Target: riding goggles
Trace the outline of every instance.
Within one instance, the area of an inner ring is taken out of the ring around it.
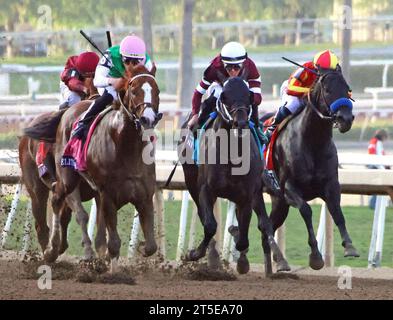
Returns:
[[[233,70],[237,71],[241,69],[243,65],[244,64],[224,64],[224,68],[228,71]]]

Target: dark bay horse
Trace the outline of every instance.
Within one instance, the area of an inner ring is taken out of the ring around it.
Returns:
[[[272,273],[270,260],[271,248],[278,263],[278,271],[289,270],[289,266],[280,251],[274,239],[272,226],[267,215],[262,193],[262,179],[263,163],[256,140],[252,137],[249,127],[249,121],[251,114],[251,99],[248,86],[243,79],[236,77],[228,80],[224,85],[221,96],[217,103],[217,116],[202,136],[201,141],[199,162],[203,156],[204,160],[198,165],[189,161],[182,162],[186,185],[198,209],[198,214],[204,228],[204,238],[198,247],[188,253],[188,259],[194,261],[204,257],[212,237],[216,234],[217,224],[213,212],[213,207],[217,197],[227,198],[236,204],[236,213],[239,224],[238,235],[236,239],[236,247],[241,253],[237,268],[239,273],[246,273],[250,269],[246,255],[249,246],[248,233],[252,210],[256,212],[258,219],[258,227],[262,234],[262,244],[265,255],[265,271],[268,276]],[[185,150],[180,143],[179,148],[179,156],[184,157]]]
[[[32,207],[32,211],[35,221],[35,227],[37,234],[38,241],[43,252],[45,251],[49,242],[49,229],[47,223],[47,203],[52,184],[56,176],[55,172],[56,168],[52,147],[48,151],[45,162],[49,172],[40,178],[36,161],[36,157],[38,150],[40,141],[25,134],[21,136],[18,147],[19,151],[19,161],[22,173],[22,180],[31,199]],[[82,182],[75,191],[66,198],[67,205],[63,207],[60,213],[61,237],[61,242],[59,248],[59,254],[64,253],[68,246],[67,237],[67,231],[71,216],[72,211],[76,213],[76,219],[82,230],[82,244],[84,248],[84,259],[90,259],[94,257],[94,252],[91,246],[91,241],[87,232],[88,215],[81,204],[81,201],[86,201],[91,199],[96,195],[86,182]],[[66,109],[58,112],[44,113],[34,118],[25,130],[28,134],[32,133],[33,137],[38,128],[43,129],[44,127],[54,135],[61,118]],[[87,81],[87,86],[90,97],[89,99],[93,98],[97,92],[96,88],[92,85],[92,81]],[[47,143],[52,143],[56,140],[53,136]],[[49,128],[46,126],[50,123]]]
[[[128,78],[126,82],[124,95],[120,99],[120,103],[99,122],[93,134],[87,153],[87,173],[82,174],[97,191],[99,195],[99,205],[97,217],[99,226],[104,222],[109,238],[107,244],[105,228],[98,228],[95,243],[96,250],[101,258],[108,252],[112,262],[110,271],[115,272],[121,243],[117,230],[117,210],[127,203],[132,203],[137,209],[146,242],[143,255],[150,256],[155,252],[157,247],[154,237],[154,214],[152,197],[155,191],[156,180],[154,159],[150,155],[154,150],[154,146],[151,141],[152,130],[162,115],[158,113],[159,103],[159,90],[153,73],[149,73],[145,66],[136,66],[128,65],[127,70]],[[55,219],[65,204],[65,197],[75,189],[82,179],[79,173],[70,168],[60,166],[60,161],[66,144],[69,138],[73,124],[79,115],[88,107],[89,103],[82,102],[67,110],[61,120],[57,130],[55,153],[57,180],[52,201]],[[46,260],[51,261],[55,260],[58,254],[59,244],[59,235],[58,228],[54,228],[51,235],[50,244],[45,253]],[[57,218],[54,223],[59,223]]]
[[[308,243],[312,249],[309,259],[310,267],[316,270],[323,268],[324,262],[318,248],[312,222],[312,209],[306,202],[318,197],[324,200],[331,215],[340,232],[344,249],[344,256],[359,256],[353,245],[346,228],[345,221],[340,205],[341,194],[338,178],[338,162],[337,151],[332,138],[333,126],[337,126],[340,132],[344,133],[351,129],[354,117],[352,113],[352,103],[350,99],[350,89],[340,70],[324,72],[318,77],[305,100],[305,108],[291,120],[277,138],[274,148],[273,160],[282,193],[281,197],[272,195],[272,211],[270,216],[274,231],[282,225],[288,215],[289,205],[298,208],[306,224],[308,233]]]

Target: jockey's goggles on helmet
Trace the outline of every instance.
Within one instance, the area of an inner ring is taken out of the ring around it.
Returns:
[[[130,64],[134,65],[134,66],[139,64],[143,59],[135,58],[130,57],[122,56],[122,60],[124,64],[128,65]]]
[[[224,68],[228,71],[233,70],[237,71],[241,69],[243,65],[241,64],[224,64]]]

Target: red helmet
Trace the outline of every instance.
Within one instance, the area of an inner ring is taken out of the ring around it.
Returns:
[[[99,61],[99,57],[96,53],[92,52],[82,52],[78,57],[75,66],[78,71],[82,76],[86,77],[90,77],[94,75],[95,71],[96,68]]]

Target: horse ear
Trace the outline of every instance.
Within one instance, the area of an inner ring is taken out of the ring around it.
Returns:
[[[155,64],[153,61],[153,66],[150,72],[151,75],[155,76],[157,69]]]

